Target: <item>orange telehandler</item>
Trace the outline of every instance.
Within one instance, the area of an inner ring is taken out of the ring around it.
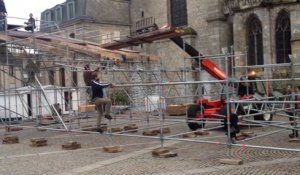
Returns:
[[[212,119],[219,119],[223,116],[227,116],[227,110],[226,105],[227,101],[225,92],[226,86],[224,85],[223,89],[222,94],[219,100],[210,100],[203,98],[197,99],[195,104],[190,106],[187,110],[187,120],[188,125],[191,130],[196,130],[205,126],[205,121]],[[203,56],[198,51],[188,44],[184,42],[181,37],[175,37],[170,39],[180,47],[192,57],[193,57],[199,61],[201,67],[209,73],[210,75],[219,80],[226,80],[227,77],[224,71],[208,58],[203,58],[199,60],[199,56]],[[231,122],[237,122],[237,116],[245,115],[250,113],[253,114],[257,113],[257,115],[253,115],[255,120],[272,121],[272,114],[268,113],[260,113],[257,111],[263,110],[263,104],[258,103],[256,104],[246,104],[246,106],[240,105],[236,108],[237,110],[232,113],[234,111],[230,111]],[[237,88],[238,92],[237,96],[241,99],[245,100],[253,98],[254,94],[257,96],[266,95],[266,89],[262,81],[249,81],[246,92],[242,87],[240,82],[238,85],[232,84],[230,86]],[[243,78],[243,80],[255,80],[260,78],[254,75]],[[224,126],[226,126],[227,121],[227,117],[224,117]]]

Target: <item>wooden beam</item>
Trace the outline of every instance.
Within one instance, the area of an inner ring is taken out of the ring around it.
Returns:
[[[1,34],[0,35],[0,40],[2,40],[8,42],[12,44],[20,45],[28,47],[35,48],[44,52],[48,52],[54,55],[60,56],[62,57],[66,56],[65,51],[62,50],[62,49],[48,45],[43,45],[43,43],[37,43],[39,42],[34,43],[34,41],[30,38],[25,39],[21,39],[14,37],[9,36]],[[72,54],[74,54],[73,52]]]
[[[14,43],[20,45],[36,48],[42,51],[47,52],[53,53],[52,54],[65,57],[67,54],[72,55],[76,53],[83,54],[95,58],[103,57],[107,57],[113,59],[121,59],[125,56],[127,60],[137,60],[146,59],[150,61],[155,61],[160,60],[158,56],[137,52],[124,51],[116,50],[111,50],[103,48],[96,44],[87,42],[79,42],[78,40],[74,40],[67,38],[63,38],[59,36],[37,36],[23,32],[16,32],[10,33],[11,37],[4,34],[0,34],[0,40],[2,40],[13,44]],[[69,52],[66,52],[67,48]]]

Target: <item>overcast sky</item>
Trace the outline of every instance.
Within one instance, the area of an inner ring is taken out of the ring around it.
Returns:
[[[34,18],[36,18],[40,19],[40,16],[41,12],[49,8],[51,8],[60,3],[65,2],[65,0],[4,0],[6,6],[8,18],[8,23],[11,24],[22,24],[25,22],[24,19],[28,19],[29,17],[29,13],[33,13]],[[11,17],[24,18],[23,20],[19,19],[14,19]]]

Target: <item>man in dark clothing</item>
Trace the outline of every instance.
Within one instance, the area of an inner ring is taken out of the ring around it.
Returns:
[[[84,68],[85,72],[83,74],[83,78],[86,86],[88,86],[87,90],[86,91],[86,92],[88,96],[88,102],[91,102],[92,98],[91,86],[91,82],[93,79],[93,74],[98,74],[100,68],[98,66],[94,71],[90,70],[90,68],[89,64],[86,64]]]
[[[6,16],[7,13],[4,1],[2,0],[0,0],[0,31],[5,31]]]
[[[251,94],[252,95],[254,93],[252,87],[250,86],[249,85],[247,82],[244,82],[246,79],[242,77],[240,80],[242,81],[239,83],[238,91],[238,95],[241,96],[243,96]]]
[[[294,110],[297,110],[297,104],[291,103],[286,103],[285,106],[286,110],[286,114],[289,116],[289,120],[292,128],[296,128],[297,126],[296,120],[295,119],[297,112]],[[295,97],[295,92],[294,94],[292,85],[288,84],[286,88],[286,96],[287,94],[286,100],[289,101],[293,101],[298,100]],[[290,134],[289,135],[290,138],[298,137],[298,130],[294,129],[292,129],[292,133]]]
[[[92,99],[96,107],[97,113],[98,111],[97,122],[97,132],[103,133],[102,132],[101,125],[101,121],[103,113],[103,107],[104,109],[104,117],[110,120],[112,119],[111,114],[110,116],[111,101],[110,99],[105,97],[104,94],[104,89],[108,87],[112,87],[114,86],[110,83],[102,83],[101,84],[100,79],[98,74],[93,74],[93,79],[91,82],[92,95]]]
[[[35,20],[33,17],[33,14],[31,13],[30,12],[29,17],[30,17],[27,22],[24,23],[27,25],[25,28],[26,31],[31,31],[33,34],[35,27],[36,29]]]

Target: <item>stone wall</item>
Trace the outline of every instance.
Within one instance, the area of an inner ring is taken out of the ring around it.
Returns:
[[[97,23],[102,23],[113,24],[124,25],[128,26],[130,23],[129,6],[130,2],[126,0],[86,0],[86,15],[89,16],[93,17]]]

